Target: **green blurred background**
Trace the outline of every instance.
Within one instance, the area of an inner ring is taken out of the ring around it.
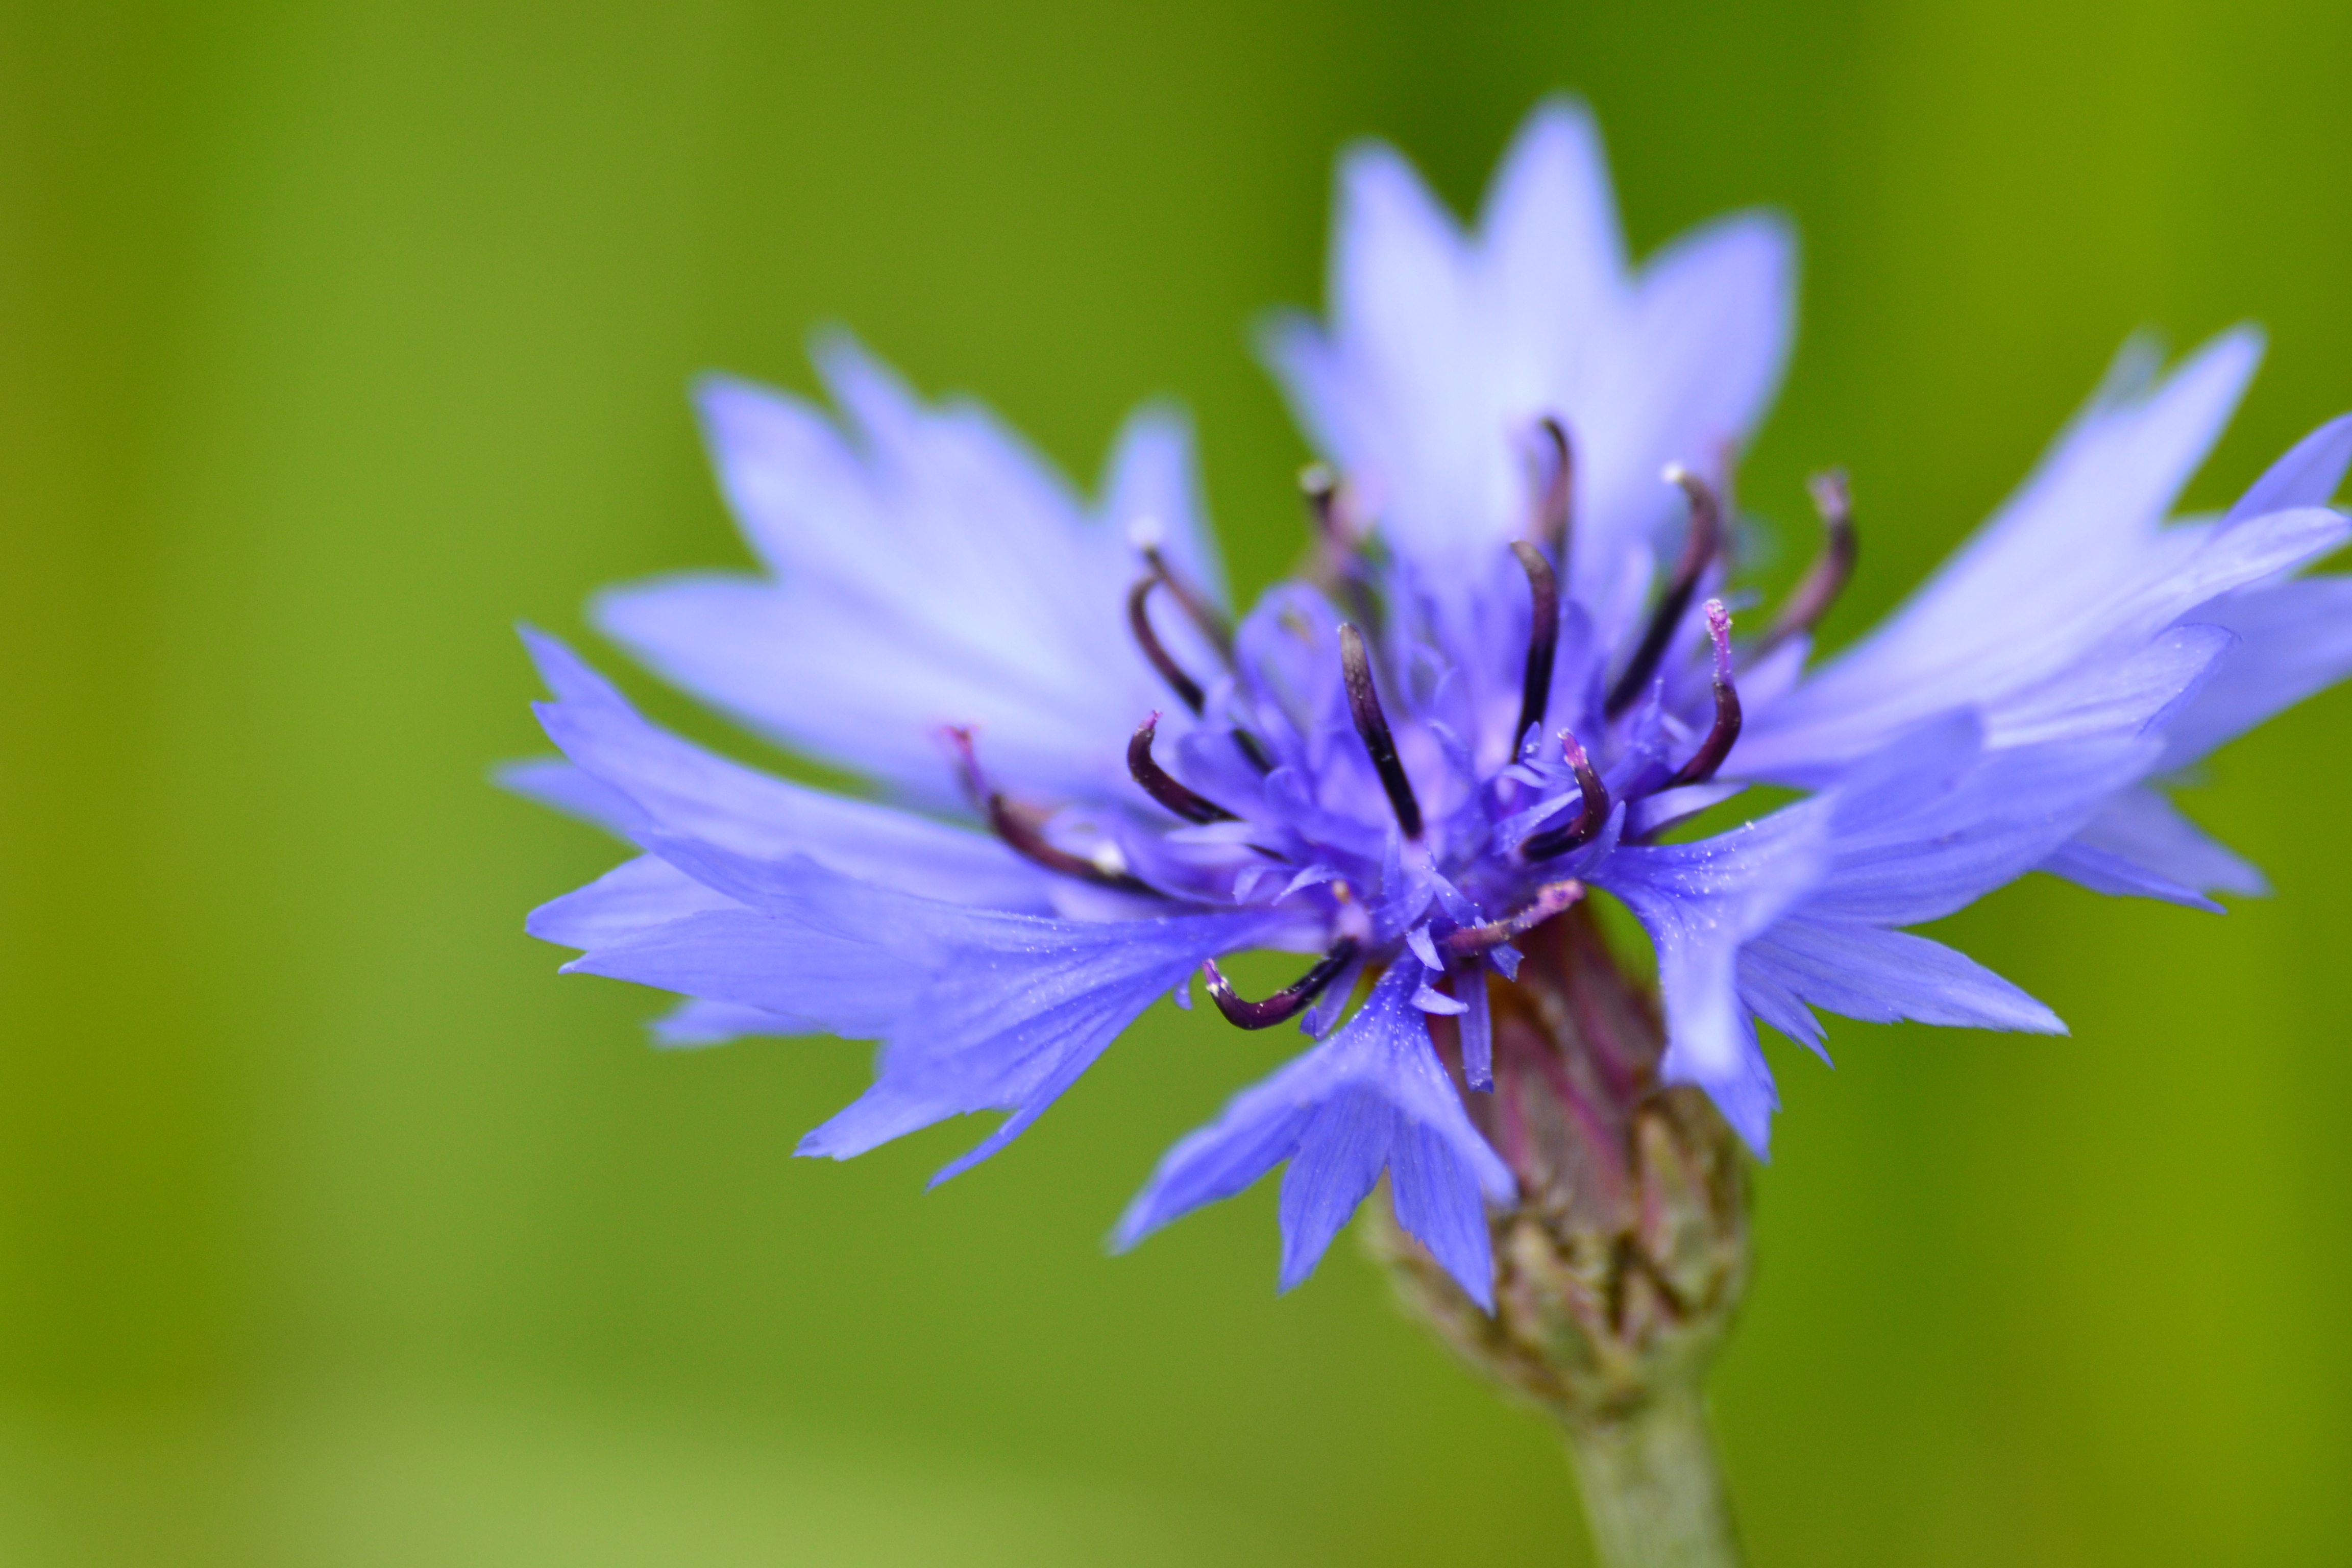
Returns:
[[[2157,322],[2183,344],[2248,315],[2273,330],[2273,358],[2192,500],[2222,501],[2299,432],[2352,404],[2344,5],[1381,6],[1297,3],[1082,5],[32,4],[8,0],[0,26],[0,1563],[309,1564],[1581,1563],[1580,1529],[1555,1442],[1424,1344],[1350,1247],[1278,1300],[1270,1194],[1258,1191],[1113,1260],[1099,1239],[1160,1148],[1284,1048],[1155,1017],[1006,1156],[930,1194],[920,1178],[972,1131],[949,1127],[844,1166],[791,1161],[793,1140],[861,1085],[865,1046],[793,1041],[662,1057],[640,1035],[656,997],[555,973],[520,915],[614,860],[612,845],[484,785],[488,761],[538,750],[515,616],[575,633],[591,588],[659,569],[742,558],[698,455],[682,387],[711,365],[804,387],[807,328],[843,320],[927,388],[980,392],[1082,476],[1134,400],[1168,391],[1197,411],[1214,510],[1244,587],[1287,563],[1300,448],[1245,343],[1255,311],[1318,298],[1331,157],[1360,133],[1398,140],[1460,206],[1541,93],[1573,88],[1599,108],[1637,247],[1734,205],[1785,207],[1806,242],[1801,346],[1742,493],[1763,514],[1801,521],[1801,474],[1844,460],[1864,501],[1865,563],[1832,639],[1889,604],[2016,479],[2129,329]],[[1761,1190],[1759,1286],[1715,1385],[1737,1499],[1759,1564],[2340,1563],[2352,1555],[2343,988],[2352,832],[2330,803],[2352,697],[2334,694],[2224,752],[2189,807],[2270,869],[2279,894],[2217,919],[2030,883],[1952,922],[1955,938],[2055,1005],[2075,1029],[2061,1041],[1836,1026],[1839,1071],[1781,1052],[1788,1108]],[[709,738],[724,731],[633,676],[655,710]]]

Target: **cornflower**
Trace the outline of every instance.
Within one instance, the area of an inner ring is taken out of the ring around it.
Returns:
[[[1630,266],[1589,117],[1558,101],[1531,117],[1467,232],[1381,146],[1343,163],[1328,318],[1278,321],[1265,352],[1324,462],[1306,476],[1311,566],[1234,617],[1180,417],[1147,409],[1126,426],[1091,504],[977,406],[922,402],[847,338],[824,339],[815,358],[837,412],[722,377],[698,393],[724,490],[762,570],[683,576],[606,593],[596,624],[657,672],[769,738],[873,780],[887,804],[824,793],[732,763],[656,727],[553,637],[524,634],[555,699],[538,711],[563,759],[509,769],[513,787],[607,826],[641,853],[530,916],[532,933],[583,953],[565,966],[682,994],[654,1031],[668,1044],[824,1032],[882,1041],[872,1088],[801,1140],[800,1153],[844,1158],[962,1113],[1008,1113],[936,1181],[994,1155],[1034,1122],[1155,998],[1204,991],[1233,1026],[1302,1029],[1305,1050],[1168,1152],[1114,1230],[1119,1247],[1281,1167],[1279,1285],[1297,1286],[1385,1173],[1376,1238],[1412,1300],[1457,1349],[1568,1426],[1605,1558],[1619,1563],[1733,1560],[1696,1392],[1746,1279],[1746,1148],[1764,1154],[1777,1101],[1757,1022],[1821,1051],[1821,1015],[2055,1033],[2050,1009],[1958,952],[1910,931],[2035,868],[2094,888],[2211,909],[2213,891],[2259,892],[2259,873],[2179,816],[2161,782],[2253,723],[2352,670],[2352,583],[2297,576],[2352,528],[2326,504],[2352,453],[2352,416],[2322,426],[2219,518],[2167,521],[2257,363],[2256,334],[2228,331],[2169,373],[2137,341],[2021,489],[1887,622],[1822,663],[1811,643],[1856,559],[1844,478],[1815,479],[1823,548],[1784,603],[1734,627],[1732,468],[1778,382],[1791,327],[1792,241],[1770,216],[1734,216]],[[1621,966],[1591,914],[1593,889],[1622,901],[1655,949],[1655,990]],[[1297,980],[1262,998],[1237,993],[1215,960],[1263,947],[1303,954]],[[1806,791],[1796,803],[1695,837],[1689,821],[1759,783]]]

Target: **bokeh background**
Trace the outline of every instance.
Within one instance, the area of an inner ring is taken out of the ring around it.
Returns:
[[[643,1042],[651,994],[556,973],[520,915],[612,862],[614,846],[486,786],[487,763],[537,750],[515,617],[579,635],[583,596],[613,579],[743,558],[701,465],[682,389],[712,365],[805,388],[808,328],[844,321],[927,388],[977,391],[1085,478],[1133,401],[1174,393],[1197,413],[1214,512],[1244,588],[1291,559],[1300,447],[1246,344],[1256,311],[1318,298],[1332,155],[1359,134],[1396,139],[1460,207],[1542,93],[1577,89],[1600,110],[1636,246],[1735,205],[1785,208],[1806,244],[1801,346],[1742,494],[1807,551],[1801,475],[1833,459],[1855,470],[1867,544],[1835,641],[1891,603],[2019,477],[2129,330],[2155,322],[2182,346],[2247,316],[2272,329],[2270,364],[2190,499],[2221,503],[2302,430],[2352,405],[2352,202],[2342,4],[1351,5],[1327,0],[989,4],[7,4],[0,8],[0,1563],[35,1564],[1411,1563],[1586,1560],[1557,1445],[1423,1343],[1350,1247],[1278,1300],[1270,1194],[1261,1190],[1111,1260],[1100,1237],[1160,1149],[1285,1048],[1155,1016],[1007,1155],[929,1194],[921,1177],[973,1133],[951,1127],[842,1166],[790,1160],[793,1138],[861,1086],[866,1047],[810,1040],[665,1057]],[[2059,1007],[2071,1040],[1835,1026],[1838,1070],[1781,1052],[1788,1107],[1760,1191],[1761,1279],[1714,1388],[1737,1500],[1759,1564],[2326,1563],[2352,1557],[2352,1181],[2344,1004],[2352,826],[2336,798],[2352,696],[2329,695],[2222,753],[2189,807],[2271,870],[2278,894],[2214,919],[2031,881],[1952,922],[1952,936]],[[761,752],[632,675],[656,712],[752,757]]]

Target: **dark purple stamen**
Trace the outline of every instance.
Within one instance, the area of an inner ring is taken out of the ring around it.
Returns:
[[[1148,896],[1162,896],[1159,890],[1129,872],[1107,868],[1090,859],[1058,847],[1047,840],[1035,822],[1025,813],[1008,803],[1001,793],[992,793],[985,800],[985,811],[992,829],[1013,850],[1047,869],[1100,886]]]
[[[1203,963],[1202,971],[1208,993],[1228,1022],[1244,1029],[1263,1029],[1292,1019],[1310,1005],[1352,961],[1360,948],[1354,937],[1344,937],[1297,981],[1261,1001],[1252,1002],[1237,996],[1213,960]]]
[[[1547,708],[1556,657],[1559,622],[1559,584],[1553,568],[1536,547],[1523,541],[1513,541],[1510,547],[1528,576],[1531,595],[1531,625],[1523,676],[1522,705],[1514,732],[1513,752],[1515,756],[1529,731],[1542,722]]]
[[[1153,712],[1135,731],[1128,747],[1128,762],[1132,778],[1155,800],[1179,816],[1197,825],[1238,820],[1236,816],[1202,796],[1175,779],[1157,763],[1152,752],[1159,713]]]
[[[949,725],[943,731],[956,751],[958,773],[964,788],[992,830],[1013,850],[1045,868],[1081,880],[1130,893],[1163,898],[1161,891],[1124,870],[1112,868],[1062,848],[1047,840],[1033,813],[1008,801],[1002,792],[992,787],[978,764],[971,727]]]
[[[1580,798],[1579,815],[1566,826],[1532,836],[1520,845],[1519,858],[1527,863],[1549,858],[1576,848],[1596,837],[1607,820],[1610,805],[1609,794],[1582,748],[1570,732],[1563,731],[1560,735],[1564,753],[1579,786]]]
[[[1138,580],[1129,595],[1128,612],[1130,629],[1143,653],[1180,700],[1196,716],[1204,710],[1205,690],[1173,658],[1160,641],[1149,618],[1148,602],[1152,591],[1165,583],[1164,577],[1155,572]]]
[[[1670,789],[1706,782],[1715,774],[1738,738],[1742,725],[1742,708],[1732,679],[1729,638],[1730,618],[1720,600],[1709,600],[1705,608],[1714,651],[1714,677],[1715,717],[1710,730],[1693,754],[1660,788]]]
[[[1419,839],[1424,828],[1421,809],[1401,762],[1375,687],[1363,638],[1353,626],[1343,623],[1339,629],[1346,692],[1351,717],[1386,793],[1401,828],[1407,838]]]
[[[1129,594],[1128,613],[1131,632],[1143,653],[1180,700],[1197,717],[1203,712],[1206,693],[1202,686],[1173,658],[1159,637],[1150,619],[1148,605],[1153,588],[1166,586],[1181,603],[1185,590],[1167,573],[1154,547],[1146,547],[1143,552],[1154,570],[1138,581]],[[1272,772],[1274,763],[1261,741],[1249,731],[1234,730],[1232,737],[1245,758],[1261,774]],[[1214,621],[1213,628],[1222,628],[1222,621]],[[1202,629],[1217,636],[1212,626]]]
[[[1556,416],[1545,416],[1538,424],[1549,460],[1542,470],[1532,532],[1534,540],[1562,563],[1572,524],[1574,465],[1572,446],[1565,426]]]
[[[1664,478],[1684,489],[1692,513],[1684,550],[1668,587],[1657,605],[1634,654],[1606,698],[1603,713],[1612,720],[1637,700],[1648,686],[1689,605],[1700,579],[1720,545],[1721,514],[1718,500],[1706,484],[1680,465],[1668,465]]]
[[[1826,538],[1822,552],[1810,565],[1755,650],[1759,658],[1792,636],[1811,630],[1832,607],[1853,571],[1858,553],[1858,537],[1853,525],[1847,477],[1843,469],[1833,468],[1810,478],[1807,489],[1825,526]]]
[[[1181,610],[1229,664],[1233,654],[1233,628],[1220,610],[1169,563],[1160,547],[1162,534],[1156,519],[1140,518],[1129,528],[1129,540],[1144,560],[1152,576],[1165,585]]]
[[[1456,930],[1444,938],[1440,945],[1452,956],[1471,956],[1513,941],[1574,904],[1584,895],[1583,884],[1572,879],[1542,885],[1530,903],[1517,912],[1496,921]]]

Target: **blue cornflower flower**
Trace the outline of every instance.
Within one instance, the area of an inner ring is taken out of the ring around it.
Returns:
[[[800,1144],[837,1159],[963,1112],[1011,1113],[940,1179],[1001,1150],[1159,995],[1186,1005],[1196,971],[1225,1018],[1250,1029],[1297,1021],[1315,1043],[1170,1152],[1117,1228],[1121,1246],[1286,1163],[1282,1284],[1301,1280],[1385,1170],[1399,1221],[1481,1306],[1495,1301],[1487,1212],[1530,1179],[1494,1114],[1498,1005],[1528,947],[1596,887],[1622,900],[1654,942],[1666,1038],[1654,1080],[1697,1085],[1759,1154],[1776,1101],[1755,1021],[1820,1048],[1820,1013],[2054,1032],[2049,1009],[1958,952],[1907,931],[2037,868],[2100,889],[2198,904],[2261,879],[2176,813],[2155,781],[2352,668],[2352,582],[2293,576],[2352,531],[2326,503],[2352,455],[2352,416],[2309,437],[2219,520],[2166,521],[2254,368],[2254,334],[2229,332],[2167,375],[2137,343],[2022,488],[1885,626],[1812,668],[1809,636],[1853,564],[1854,538],[1842,479],[1817,483],[1828,547],[1760,636],[1734,638],[1727,591],[1728,472],[1776,384],[1790,329],[1791,241],[1773,218],[1735,216],[1633,268],[1624,256],[1594,130],[1580,108],[1553,103],[1531,119],[1467,233],[1385,148],[1344,164],[1329,320],[1278,322],[1266,352],[1328,466],[1310,478],[1315,564],[1234,620],[1180,418],[1155,409],[1129,423],[1091,504],[978,407],[922,403],[845,338],[816,353],[838,414],[724,378],[698,392],[725,492],[764,571],[678,577],[606,594],[595,619],[655,669],[771,738],[874,779],[893,805],[847,799],[758,773],[656,728],[559,642],[525,634],[556,700],[538,710],[564,759],[510,769],[514,787],[612,828],[643,853],[530,917],[532,933],[583,952],[567,966],[684,994],[656,1034],[674,1045],[819,1031],[883,1041],[874,1086]],[[1757,781],[1809,795],[1727,833],[1671,844],[1660,833]],[[1213,960],[1266,946],[1314,955],[1297,983],[1257,1001],[1236,995]]]

